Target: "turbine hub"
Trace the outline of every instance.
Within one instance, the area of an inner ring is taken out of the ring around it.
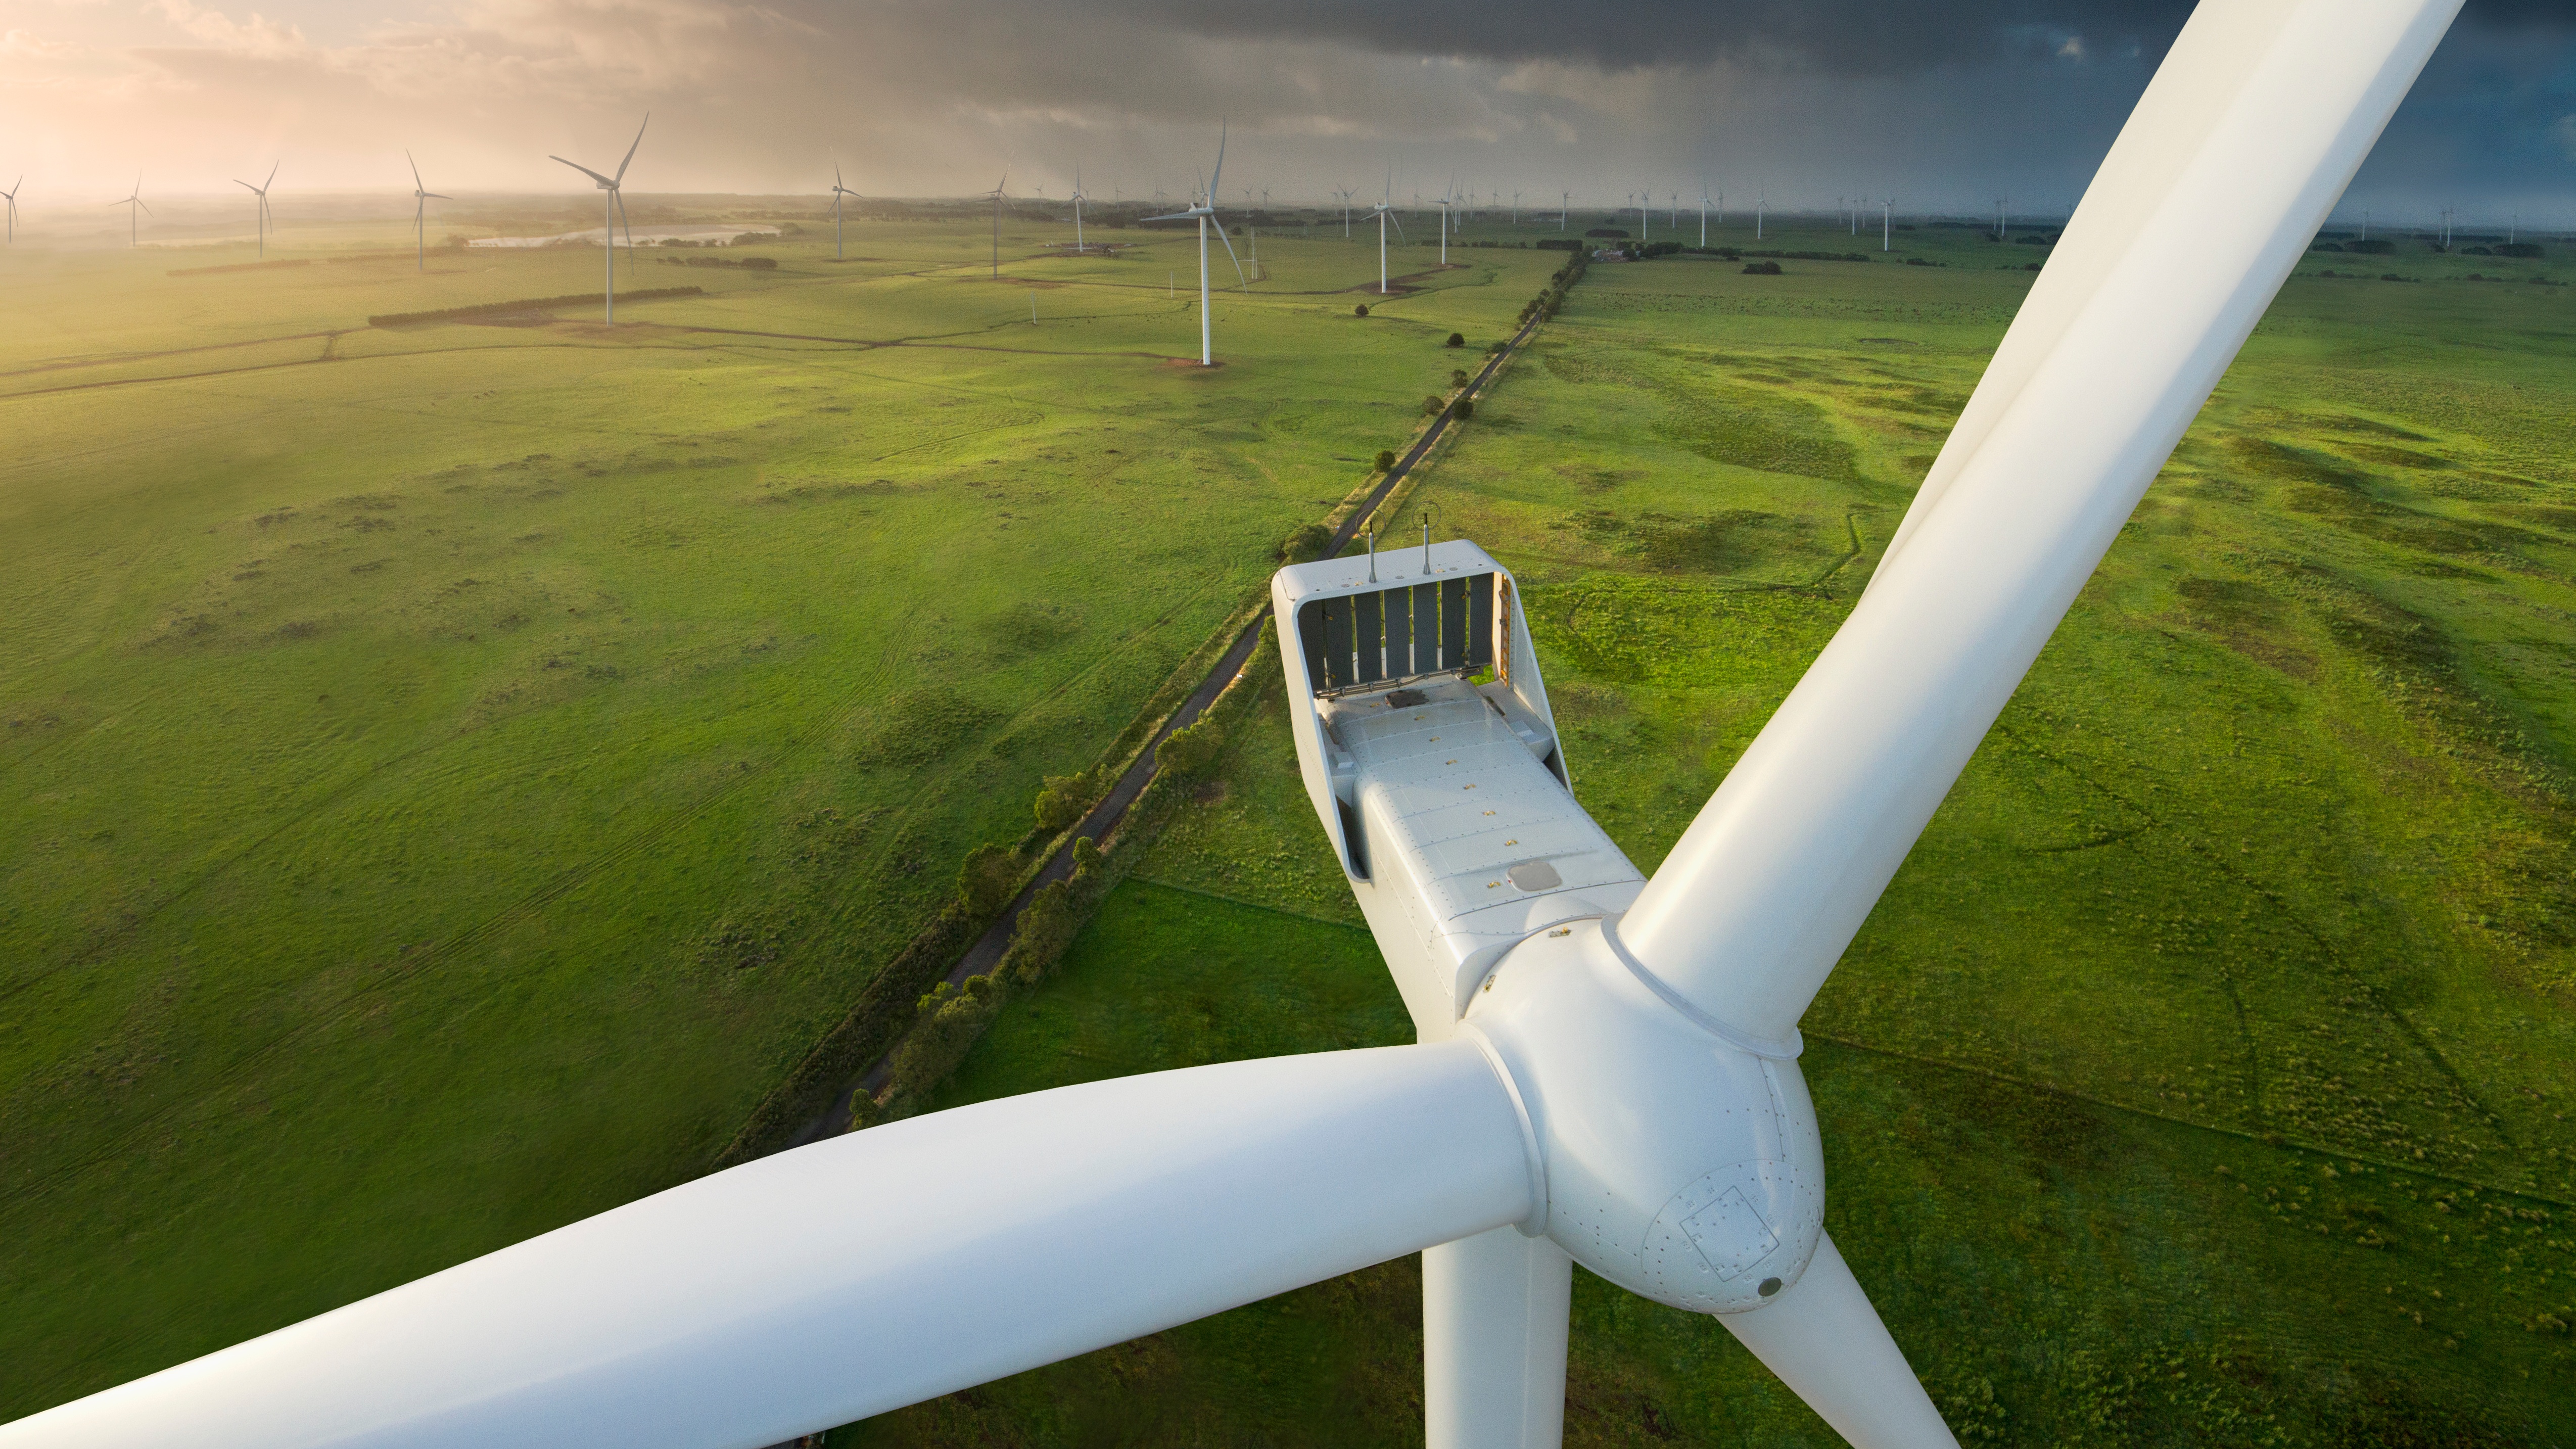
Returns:
[[[1531,938],[1508,954],[1474,994],[1462,1024],[1494,1049],[1520,1098],[1544,1172],[1543,1232],[1591,1271],[1633,1292],[1688,1311],[1727,1314],[1757,1309],[1799,1280],[1821,1236],[1824,1186],[1821,1146],[1812,1103],[1794,1058],[1756,1054],[1719,1036],[1667,1000],[1625,954],[1606,922],[1586,919]]]

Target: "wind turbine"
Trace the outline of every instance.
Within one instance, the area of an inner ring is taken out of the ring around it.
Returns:
[[[1882,253],[1892,251],[1892,208],[1893,198],[1885,198],[1882,203],[1883,212],[1882,219]]]
[[[1071,197],[1077,229],[1077,253],[1084,252],[1082,205],[1087,198],[1082,186],[1078,163],[1077,165],[1075,184]]]
[[[1008,179],[1005,172],[992,190],[981,195],[989,197],[993,203],[993,219],[991,265],[991,277],[998,281],[998,238],[1002,204],[1005,194],[1004,188]]]
[[[1516,190],[1511,196],[1511,224],[1516,230],[1518,203],[1523,193]]]
[[[139,225],[137,219],[137,207],[143,213],[149,213],[150,209],[140,198],[139,193],[140,173],[128,198],[118,202],[112,202],[110,207],[121,204],[129,206],[130,240],[130,247],[139,247]]]
[[[702,1178],[224,1351],[0,1428],[0,1449],[348,1449],[510,1443],[703,1449],[771,1443],[993,1380],[1420,1250],[1429,1449],[1560,1443],[1571,1267],[1720,1323],[1856,1449],[1949,1449],[1956,1444],[1824,1226],[1824,1150],[1798,1060],[1797,1021],[2300,256],[2457,12],[2460,0],[2230,0],[2198,9],[2173,42],[1844,623],[1649,880],[1578,806],[1557,767],[1553,723],[1508,572],[1464,541],[1373,559],[1289,567],[1271,588],[1301,774],[1423,1038],[1414,1045],[1202,1066],[994,1100],[840,1136]],[[1513,821],[1430,807],[1468,785]]]
[[[835,260],[841,260],[843,256],[842,235],[842,197],[856,197],[860,194],[844,186],[841,172],[836,161],[835,166],[835,178],[832,190],[834,202],[835,242]]]
[[[1205,243],[1208,238],[1209,225],[1214,215],[1226,143],[1226,128],[1221,126],[1220,149],[1203,195],[1183,212],[1153,217],[1145,220],[1195,219],[1197,225],[1200,279],[1200,313],[1202,325],[1202,366],[1213,366],[1208,259]],[[1248,279],[1233,252],[1220,223],[1216,235],[1237,268],[1239,278],[1248,290]]]
[[[1767,195],[1757,192],[1757,241],[1764,237],[1764,223]]]
[[[1638,205],[1641,213],[1640,236],[1641,245],[1650,238],[1651,192],[1647,191],[1638,193],[1633,199]]]
[[[1707,237],[1708,215],[1710,207],[1710,199],[1707,188],[1703,186],[1700,204],[1700,246],[1704,250],[1707,246]]]
[[[1560,210],[1560,232],[1562,233],[1567,230],[1567,224],[1568,208],[1570,204],[1571,191],[1561,191]]]
[[[613,176],[606,176],[559,156],[549,157],[590,177],[605,196],[603,204],[604,224],[603,246],[605,277],[605,324],[614,326],[614,295],[615,225],[625,219],[622,201],[622,180],[649,122],[649,111],[635,138]],[[631,266],[631,226],[627,231]]]
[[[256,197],[255,226],[258,245],[258,256],[264,260],[264,238],[269,216],[268,188],[272,183],[280,163],[273,163],[272,171],[266,181],[257,186],[237,179],[237,183],[254,192]]]
[[[1454,203],[1454,180],[1452,185],[1444,190],[1443,194],[1432,203],[1440,209],[1440,264],[1446,266],[1446,251],[1451,207]]]
[[[1400,220],[1396,217],[1391,205],[1391,173],[1390,169],[1385,197],[1374,208],[1378,222],[1381,271],[1381,296],[1389,291],[1386,232],[1387,227],[1392,221],[1399,237],[1403,235]]]
[[[1341,203],[1342,217],[1345,228],[1345,239],[1350,239],[1351,233],[1350,202],[1354,193],[1353,188],[1341,187],[1334,193]]]
[[[14,221],[18,209],[16,199],[17,191],[23,187],[23,176],[22,174],[9,190],[0,193],[0,199],[5,199],[5,212],[8,243],[14,244]]]
[[[414,173],[415,181],[414,195],[416,204],[416,263],[419,270],[425,274],[425,203],[427,199],[453,199],[442,195],[426,192],[415,161],[407,150],[406,159]]]

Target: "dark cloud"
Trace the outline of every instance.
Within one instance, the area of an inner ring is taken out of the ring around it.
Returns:
[[[1617,69],[1726,60],[1801,66],[1845,74],[1897,74],[2026,50],[2036,37],[2084,37],[2089,44],[2161,52],[2192,7],[2188,0],[1813,0],[1642,0],[1611,6],[1572,6],[1533,0],[1419,0],[1415,3],[1349,0],[1282,6],[1259,0],[1102,0],[1096,8],[1151,25],[1225,38],[1329,40],[1390,53],[1507,61],[1580,61]],[[2548,0],[2504,0],[2529,6]]]

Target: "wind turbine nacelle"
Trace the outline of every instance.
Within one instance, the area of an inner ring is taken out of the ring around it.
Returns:
[[[1821,1235],[1824,1175],[1814,1110],[1795,1062],[1799,1041],[1757,1041],[1706,1019],[1654,986],[1617,945],[1616,924],[1645,882],[1574,797],[1514,578],[1474,543],[1452,542],[1293,566],[1274,576],[1273,593],[1300,765],[1309,793],[1423,1040],[1476,1037],[1516,1090],[1544,1203],[1522,1230],[1551,1238],[1592,1271],[1635,1292],[1692,1312],[1753,1310],[1799,1280]]]
[[[1562,922],[1623,912],[1643,886],[1643,877],[1575,801],[1514,578],[1476,544],[1452,541],[1282,568],[1272,589],[1298,758],[1311,800],[1425,1042],[1448,1038],[1484,974],[1517,943]]]

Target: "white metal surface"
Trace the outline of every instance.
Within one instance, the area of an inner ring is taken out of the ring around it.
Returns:
[[[1637,957],[1699,1009],[1754,1037],[1782,1038],[1802,1013],[1975,748],[2323,220],[2448,24],[2459,0],[2233,0],[2203,5],[2185,28],[2042,275],[2066,270],[1980,393],[1993,390],[1943,487],[1918,504],[1860,604],[1694,821],[1620,928]]]
[[[1442,1039],[1491,964],[1524,937],[1559,922],[1622,911],[1643,885],[1643,877],[1538,758],[1554,751],[1554,738],[1488,692],[1453,678],[1327,701],[1320,710],[1326,739],[1344,750],[1372,876],[1352,883],[1425,1040]],[[1414,703],[1389,704],[1399,694]]]
[[[0,1427],[5,1449],[234,1449],[735,1446],[763,1446],[1129,1338],[1528,1216],[1533,1190],[1521,1122],[1486,1056],[1464,1042],[1236,1063],[1102,1082],[923,1116],[781,1154],[660,1194],[166,1372]]]
[[[1759,1311],[1727,1316],[1719,1320],[1779,1378],[1857,1449],[1955,1449],[1956,1441],[1917,1380],[1829,1235],[1822,1235],[1801,1281]]]
[[[1554,1449],[1561,1442],[1572,1260],[1554,1241],[1503,1228],[1424,1250],[1422,1258],[1426,1449]]]
[[[1584,1267],[1639,1295],[1697,1312],[1736,1313],[1759,1308],[1799,1281],[1821,1231],[1824,1191],[1822,1152],[1813,1108],[1794,1060],[1749,1053],[1689,1019],[1624,960],[1600,921],[1580,921],[1534,936],[1505,958],[1476,992],[1461,1034],[1482,1037],[1503,1061],[1530,1121],[1546,1176],[1545,1230]]]

